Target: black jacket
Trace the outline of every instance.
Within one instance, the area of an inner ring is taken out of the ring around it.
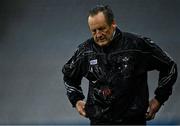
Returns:
[[[89,39],[80,45],[72,57],[64,66],[62,70],[64,76],[65,86],[67,90],[67,96],[74,107],[77,101],[77,100],[84,99],[84,96],[82,91],[81,84],[82,77],[88,78],[89,82],[89,90],[85,109],[88,117],[92,120],[102,120],[111,121],[120,119],[126,116],[142,116],[146,113],[149,101],[149,95],[147,81],[147,72],[153,70],[159,70],[159,78],[158,85],[155,91],[155,97],[162,105],[168,98],[172,92],[172,87],[176,80],[177,76],[177,68],[175,62],[151,40],[148,38],[136,35],[129,33],[122,32],[117,28],[113,39],[110,45],[102,48],[95,44],[93,38]]]

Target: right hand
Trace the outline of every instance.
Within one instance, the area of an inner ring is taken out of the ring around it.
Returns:
[[[80,115],[86,117],[85,109],[85,105],[86,103],[82,100],[78,100],[76,103],[76,108]]]

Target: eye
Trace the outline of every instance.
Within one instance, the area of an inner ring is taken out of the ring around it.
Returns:
[[[94,33],[97,31],[95,29],[91,31]]]
[[[96,30],[91,30],[92,34],[95,34],[96,32]]]
[[[101,27],[97,30],[104,31],[105,29],[105,27]]]

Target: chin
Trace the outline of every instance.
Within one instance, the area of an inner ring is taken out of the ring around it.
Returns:
[[[109,45],[109,42],[101,42],[103,43],[98,43],[99,46],[104,47]]]
[[[108,45],[108,42],[96,42],[96,44],[102,47]]]

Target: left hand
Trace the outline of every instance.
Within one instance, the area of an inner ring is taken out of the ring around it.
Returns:
[[[150,120],[154,119],[156,112],[158,112],[158,110],[159,110],[161,106],[159,102],[154,98],[149,102],[149,107],[147,112],[146,115],[146,120]]]
[[[76,108],[80,115],[85,117],[86,115],[85,109],[85,105],[86,103],[82,100],[78,100],[76,104]]]

